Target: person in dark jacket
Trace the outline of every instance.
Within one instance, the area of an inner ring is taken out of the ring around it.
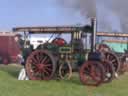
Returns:
[[[29,76],[28,78],[25,68],[26,61],[28,56],[30,55],[33,50],[33,45],[31,45],[29,40],[24,41],[23,39],[22,41],[22,36],[16,35],[15,37],[15,41],[16,41],[18,46],[20,50],[20,53],[18,57],[20,58],[20,64],[24,65],[23,66],[23,67],[20,72],[18,78],[18,80],[29,80]]]
[[[22,51],[22,56],[23,56],[25,63],[27,59],[27,58],[31,53],[33,50],[33,45],[29,43],[31,42],[28,40],[27,40],[24,45],[24,47]]]
[[[18,57],[18,61],[20,65],[21,64],[24,62],[24,57],[23,59],[22,53],[24,46],[24,40],[22,39],[22,35],[18,34],[17,33],[14,37],[15,42],[17,43],[17,47],[19,48],[20,52],[17,57]]]
[[[20,50],[22,50],[24,46],[24,40],[22,39],[22,35],[18,34],[16,34],[14,38]]]
[[[29,80],[29,76],[28,78],[25,68],[25,61],[23,56],[24,44],[24,40],[23,40],[21,35],[20,34],[16,34],[14,38],[15,42],[16,40],[17,45],[20,50],[20,52],[17,57],[18,57],[18,62],[23,65],[23,67],[19,73],[18,80]]]

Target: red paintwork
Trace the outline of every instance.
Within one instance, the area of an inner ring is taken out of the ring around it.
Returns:
[[[17,59],[16,61],[17,57],[17,56],[20,52],[19,48],[18,48],[17,44],[14,39],[14,36],[10,35],[0,35],[0,55],[2,58],[4,64],[15,63],[16,63]]]
[[[57,45],[60,46],[64,46],[66,42],[64,39],[60,38],[57,38],[53,40],[52,43]]]
[[[30,80],[51,80],[54,74],[56,69],[55,62],[52,55],[47,51],[41,50],[37,50],[35,51],[34,51],[28,56],[25,67],[26,68],[26,72],[29,77]],[[42,57],[43,55],[43,58],[38,58],[41,57]],[[43,75],[40,75],[41,74]]]

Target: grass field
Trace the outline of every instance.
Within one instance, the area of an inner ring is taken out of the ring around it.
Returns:
[[[58,81],[54,80],[50,81],[19,81],[17,80],[18,74],[21,68],[21,67],[14,65],[10,65],[6,66],[0,65],[0,96],[128,96],[128,75],[127,73],[119,77],[117,81],[117,79],[113,81],[114,82],[108,84],[104,84],[98,87],[94,87],[84,86],[80,83],[79,78],[75,76],[74,78],[73,76],[71,80],[62,80]]]

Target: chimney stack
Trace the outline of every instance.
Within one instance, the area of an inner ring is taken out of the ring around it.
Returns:
[[[93,18],[91,18],[91,25],[92,29],[91,40],[91,52],[95,52],[96,39],[97,26],[97,21],[95,17]]]

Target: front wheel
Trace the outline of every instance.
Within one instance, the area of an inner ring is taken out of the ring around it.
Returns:
[[[99,62],[95,61],[88,61],[84,63],[81,67],[79,72],[80,76],[80,78],[81,82],[85,85],[96,86],[100,85],[103,81],[105,77],[104,78],[105,73],[103,65]]]
[[[67,61],[65,62],[61,64],[60,63],[59,70],[59,75],[61,79],[70,79],[72,75],[72,68],[69,62],[70,61]]]

